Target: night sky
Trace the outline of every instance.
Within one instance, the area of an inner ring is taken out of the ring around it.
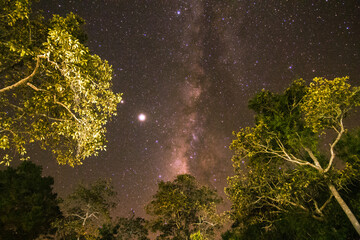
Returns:
[[[132,209],[138,216],[145,216],[143,208],[156,191],[158,180],[171,180],[179,173],[192,173],[201,183],[214,186],[224,198],[223,190],[226,185],[226,177],[232,175],[231,152],[228,147],[232,139],[232,132],[253,124],[253,114],[247,107],[248,100],[257,92],[263,89],[279,92],[288,87],[293,80],[301,77],[308,81],[315,77],[326,77],[330,79],[343,76],[350,76],[350,84],[360,85],[360,0],[337,1],[333,0],[305,1],[291,1],[179,0],[42,0],[32,6],[42,10],[46,17],[56,14],[64,15],[71,11],[80,15],[86,20],[89,48],[112,65],[114,70],[113,91],[124,93],[122,102],[118,108],[118,114],[108,126],[108,137],[107,151],[94,158],[86,159],[83,165],[73,168],[66,166],[58,166],[55,159],[40,151],[31,160],[44,166],[44,174],[55,177],[55,189],[62,197],[72,191],[79,181],[90,182],[100,178],[111,178],[118,194],[119,205],[115,215],[126,216]]]

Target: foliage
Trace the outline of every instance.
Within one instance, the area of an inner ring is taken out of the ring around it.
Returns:
[[[16,0],[12,1],[0,1],[0,76],[2,80],[0,86],[0,143],[2,163],[9,164],[13,155],[17,155],[24,159],[27,155],[28,143],[37,142],[45,149],[50,149],[56,157],[59,164],[68,164],[72,166],[79,164],[87,157],[97,155],[99,151],[105,149],[105,125],[112,116],[116,114],[116,107],[121,99],[121,95],[113,93],[111,89],[112,68],[106,61],[101,60],[99,56],[91,54],[88,48],[83,45],[86,37],[82,29],[84,22],[81,18],[71,13],[64,17],[56,15],[47,23],[42,16],[31,12],[31,2],[27,0]]]
[[[116,224],[106,224],[102,226],[99,230],[99,235],[98,239],[101,240],[148,240],[148,231],[145,226],[146,222],[143,218],[138,218],[140,217],[135,218],[133,214],[133,216],[129,218],[124,218],[124,217],[117,219]]]
[[[347,113],[350,110],[354,107],[360,105],[359,96],[359,87],[352,88],[350,84],[346,81],[348,77],[336,78],[333,80],[329,80],[322,78],[315,78],[308,89],[308,93],[304,97],[304,99],[301,105],[301,109],[305,116],[305,120],[308,127],[312,128],[315,132],[326,129],[337,128],[339,123]]]
[[[267,91],[263,91],[256,95],[249,103],[249,107],[256,112],[255,126],[242,129],[236,134],[236,138],[230,146],[234,153],[233,159],[236,176],[228,178],[229,187],[225,191],[233,203],[232,212],[233,218],[244,226],[260,225],[269,230],[280,220],[284,213],[291,212],[300,212],[308,215],[318,220],[324,220],[326,209],[332,201],[333,194],[347,185],[358,175],[359,164],[343,159],[346,165],[343,169],[334,169],[335,147],[343,136],[346,130],[343,124],[343,120],[351,108],[359,104],[358,92],[359,88],[350,86],[347,82],[347,78],[336,78],[332,80],[317,78],[307,87],[302,79],[297,80],[282,94],[275,94]],[[325,134],[331,130],[335,131],[335,136],[329,145],[327,154],[319,145],[322,141],[320,133]],[[341,196],[335,197],[342,207],[346,204],[338,200]]]
[[[357,239],[358,235],[348,221],[339,205],[333,200],[324,211],[324,216],[323,221],[319,221],[313,218],[310,214],[297,211],[291,211],[281,214],[278,220],[274,224],[272,228],[267,231],[264,231],[265,223],[255,223],[242,228],[239,223],[235,223],[230,230],[222,235],[222,239],[227,240],[278,239],[300,240],[315,239],[320,240],[333,239],[346,240]],[[359,204],[360,202],[360,192],[357,186],[358,186],[359,182],[349,185],[350,191],[342,191],[342,195],[344,195],[348,203],[353,202]],[[359,209],[354,205],[350,203],[352,209],[358,214],[360,213]]]
[[[51,227],[51,223],[60,215],[60,211],[58,205],[57,195],[52,192],[52,186],[54,182],[52,177],[42,177],[42,168],[28,161],[24,161],[16,168],[8,167],[6,170],[0,171],[0,239],[35,239],[38,235],[47,233]]]
[[[205,240],[205,239],[199,230],[198,232],[194,232],[196,233],[191,234],[190,239],[193,240]]]
[[[338,158],[340,158],[346,164],[346,168],[352,170],[347,172],[343,172],[343,174],[349,174],[349,172],[351,172],[351,176],[347,178],[359,180],[360,176],[360,158],[359,160],[360,152],[360,128],[347,132],[340,140],[336,146],[335,149]]]
[[[64,218],[58,219],[54,226],[57,228],[56,237],[62,239],[69,239],[77,237],[79,239],[96,239],[99,233],[98,228],[104,224],[111,222],[110,214],[110,210],[115,207],[115,199],[116,193],[109,181],[101,179],[87,186],[80,183],[74,192],[67,197],[60,205]]]
[[[206,186],[199,186],[194,177],[185,173],[184,175],[178,175],[174,181],[165,182],[161,181],[158,185],[159,188],[153,199],[146,207],[147,213],[154,217],[150,222],[151,230],[155,232],[159,230],[160,234],[157,239],[190,239],[190,235],[200,230],[203,235],[209,238],[212,237],[216,228],[220,227],[221,223],[221,218],[216,212],[216,204],[220,203],[221,199],[215,191]]]

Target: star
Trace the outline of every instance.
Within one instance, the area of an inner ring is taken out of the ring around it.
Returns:
[[[138,117],[139,121],[144,122],[146,119],[146,115],[142,113],[138,115]]]
[[[37,6],[49,15],[74,11],[86,20],[89,39],[89,49],[111,63],[114,70],[113,91],[123,93],[125,98],[118,109],[118,114],[108,126],[107,149],[102,158],[84,162],[83,166],[70,170],[63,166],[53,167],[53,159],[34,155],[44,166],[44,173],[55,177],[55,189],[63,196],[70,192],[79,180],[91,181],[99,177],[112,177],[121,203],[116,215],[125,216],[132,207],[140,216],[145,217],[144,205],[156,191],[158,180],[171,181],[177,174],[190,173],[203,182],[223,190],[227,177],[233,174],[231,158],[233,152],[228,149],[233,138],[232,132],[253,123],[253,112],[248,109],[248,100],[262,89],[282,91],[295,79],[300,77],[307,81],[317,76],[338,76],[349,75],[351,80],[359,79],[360,34],[356,27],[360,17],[358,11],[360,3],[342,5],[348,1],[313,1],[308,3],[265,1],[200,1],[196,0],[166,1],[166,5],[158,1],[149,1],[145,4],[128,4],[105,0],[61,1],[61,9],[57,0],[39,0]],[[113,172],[125,173],[112,176]]]

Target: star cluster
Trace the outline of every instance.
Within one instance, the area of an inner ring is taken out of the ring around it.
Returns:
[[[308,81],[317,75],[329,78],[348,75],[353,85],[359,85],[360,41],[360,4],[357,0],[339,1],[326,0],[316,1],[245,1],[185,0],[173,1],[129,0],[85,0],[81,1],[61,0],[41,0],[33,6],[42,9],[47,17],[56,14],[63,15],[71,11],[83,17],[87,21],[88,45],[93,52],[108,60],[114,69],[114,91],[124,93],[124,99],[118,109],[118,115],[108,126],[108,148],[99,157],[86,160],[83,165],[75,168],[57,166],[55,160],[46,158],[43,153],[37,153],[36,161],[44,166],[45,173],[55,177],[55,190],[62,195],[69,193],[78,181],[91,181],[100,177],[111,178],[119,195],[118,215],[123,215],[134,209],[142,216],[144,206],[155,192],[158,180],[169,180],[180,173],[191,173],[203,183],[213,185],[220,193],[226,185],[226,177],[232,174],[231,153],[227,148],[232,138],[232,132],[251,124],[254,116],[247,108],[248,99],[262,89],[281,91],[295,79],[301,77]]]

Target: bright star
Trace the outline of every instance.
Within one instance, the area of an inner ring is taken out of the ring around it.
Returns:
[[[138,115],[139,122],[140,121],[145,121],[146,119],[146,115],[142,113]]]

